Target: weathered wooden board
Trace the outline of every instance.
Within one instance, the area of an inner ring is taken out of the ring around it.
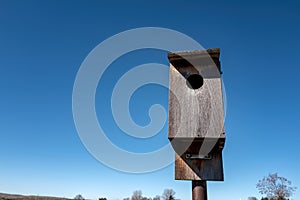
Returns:
[[[186,78],[170,63],[170,83],[169,106],[169,138],[180,137],[218,137],[224,133],[224,113],[222,95],[222,85],[221,78],[208,78],[201,74],[201,66],[195,66],[196,70],[199,67],[199,71],[203,78],[203,86],[198,89],[192,89],[188,87]],[[189,73],[193,73],[193,67],[187,66],[184,72]],[[211,68],[216,68],[216,66],[210,66]]]
[[[220,140],[212,150],[209,155],[212,159],[203,160],[195,159],[191,159],[186,156],[188,154],[194,154],[198,153],[201,146],[200,142],[194,142],[181,156],[176,153],[175,158],[175,180],[207,180],[222,181],[224,180],[223,171],[222,156],[223,140]]]
[[[204,79],[204,83],[202,87],[198,89],[191,89],[187,86],[185,78],[171,65],[170,70],[170,84],[169,107],[169,138],[180,137],[218,137],[224,133],[224,117],[222,94],[221,79],[219,78]]]
[[[175,178],[182,180],[223,180],[222,151],[225,139],[224,122],[224,114],[222,92],[222,82],[220,72],[219,49],[211,49],[206,52],[202,51],[182,52],[169,54],[170,66],[170,82],[169,105],[169,129],[168,136],[176,152],[177,152],[175,166]],[[198,74],[203,77],[203,86],[197,89],[192,89],[187,83],[187,78],[194,74]],[[208,146],[204,152],[209,153],[213,159],[208,160],[192,159],[188,159],[184,156],[188,153],[196,154],[200,152],[201,147]],[[212,147],[206,142],[207,138],[211,140]]]

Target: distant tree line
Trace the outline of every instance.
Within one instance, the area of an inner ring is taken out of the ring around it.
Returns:
[[[259,180],[256,186],[260,194],[264,195],[265,196],[260,199],[263,200],[289,200],[289,199],[297,189],[296,187],[292,186],[292,183],[286,178],[278,176],[278,173],[274,173],[264,177],[263,179]],[[127,197],[122,200],[175,200],[175,191],[171,189],[165,189],[162,195],[161,196],[157,195],[154,197],[144,197],[141,190],[137,190],[133,192],[131,198]],[[78,200],[85,200],[82,195],[79,194],[73,199]],[[259,200],[255,197],[248,197],[248,200]],[[100,198],[97,200],[108,200],[105,198]]]
[[[152,198],[153,197],[144,197],[141,190],[138,190],[134,191],[131,197],[132,198],[125,198],[122,200],[175,200],[175,191],[172,189],[165,189],[162,195],[156,195],[156,196]],[[74,197],[74,200],[85,200],[85,198],[80,194],[79,194]],[[107,200],[106,198],[100,197],[102,198],[98,198],[98,200]]]
[[[122,200],[175,200],[175,191],[171,189],[165,189],[162,195],[161,196],[157,195],[154,197],[153,198],[149,197],[143,197],[142,192],[143,191],[139,190],[134,191],[132,196],[130,197],[132,198],[125,198]]]

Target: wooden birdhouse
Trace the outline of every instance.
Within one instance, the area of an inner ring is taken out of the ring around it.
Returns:
[[[170,81],[169,104],[169,122],[168,137],[176,153],[175,170],[175,179],[180,180],[208,180],[223,181],[223,175],[222,152],[225,142],[224,119],[223,97],[222,90],[221,70],[219,58],[220,52],[220,48],[213,49],[168,53],[168,58],[170,62]]]

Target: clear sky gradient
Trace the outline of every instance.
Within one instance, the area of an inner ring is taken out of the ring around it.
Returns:
[[[113,200],[130,197],[133,191],[139,189],[143,191],[144,196],[151,197],[161,194],[166,187],[176,190],[176,197],[185,200],[191,199],[191,183],[187,181],[174,181],[174,164],[155,172],[137,175],[115,171],[103,165],[91,156],[80,141],[73,121],[72,110],[72,91],[76,74],[83,60],[94,47],[107,38],[122,31],[140,27],[161,27],[173,29],[189,35],[206,48],[220,47],[224,82],[226,89],[227,102],[226,127],[227,138],[224,151],[224,162],[225,182],[208,182],[209,200],[245,200],[250,196],[260,197],[255,186],[258,180],[269,173],[276,172],[292,181],[293,185],[300,187],[299,131],[300,119],[300,81],[299,77],[300,33],[300,4],[296,1],[138,1],[18,1],[0,0],[0,174],[0,192],[25,194],[63,196],[73,198],[77,193],[92,199],[103,197]],[[166,52],[150,50],[146,50],[122,57],[109,68],[107,80],[101,80],[107,87],[97,89],[97,108],[105,107],[101,99],[108,98],[117,75],[113,72],[125,64],[127,70],[143,63],[154,62],[168,64]],[[139,89],[134,95],[130,104],[133,118],[141,125],[149,123],[148,108],[152,103],[161,103],[167,110],[168,90],[154,85],[150,85]],[[116,144],[131,151],[140,152],[152,151],[168,143],[166,126],[157,137],[158,141],[136,141],[129,138],[122,142],[110,135],[110,139]],[[108,109],[103,113],[97,113],[108,132],[119,132],[110,117]],[[300,199],[299,188],[293,199]]]

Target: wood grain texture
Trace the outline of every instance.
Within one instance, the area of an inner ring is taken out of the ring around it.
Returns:
[[[202,145],[197,142],[192,144],[188,150],[180,156],[176,153],[175,158],[175,179],[178,180],[198,180],[219,181],[223,181],[224,179],[223,171],[222,154],[222,150],[220,149],[216,149],[210,152],[211,157],[212,158],[208,160],[192,159],[186,158],[186,154],[195,153],[199,152],[199,147]]]
[[[170,84],[169,105],[169,138],[180,137],[219,137],[224,131],[224,117],[221,83],[221,78],[207,79],[204,78],[204,83],[202,87],[195,90],[188,87],[186,83],[186,79],[171,65],[170,74]]]
[[[222,151],[225,141],[224,118],[224,114],[222,92],[222,83],[220,71],[219,53],[219,49],[210,50],[211,56],[203,51],[169,53],[170,67],[170,77],[169,110],[168,138],[169,138],[176,153],[177,151],[175,165],[175,179],[184,180],[216,180],[223,181]],[[186,78],[193,74],[200,74],[203,78],[203,85],[198,89],[189,89]],[[200,153],[211,154],[212,160],[188,159],[184,156],[188,153],[195,154]]]

